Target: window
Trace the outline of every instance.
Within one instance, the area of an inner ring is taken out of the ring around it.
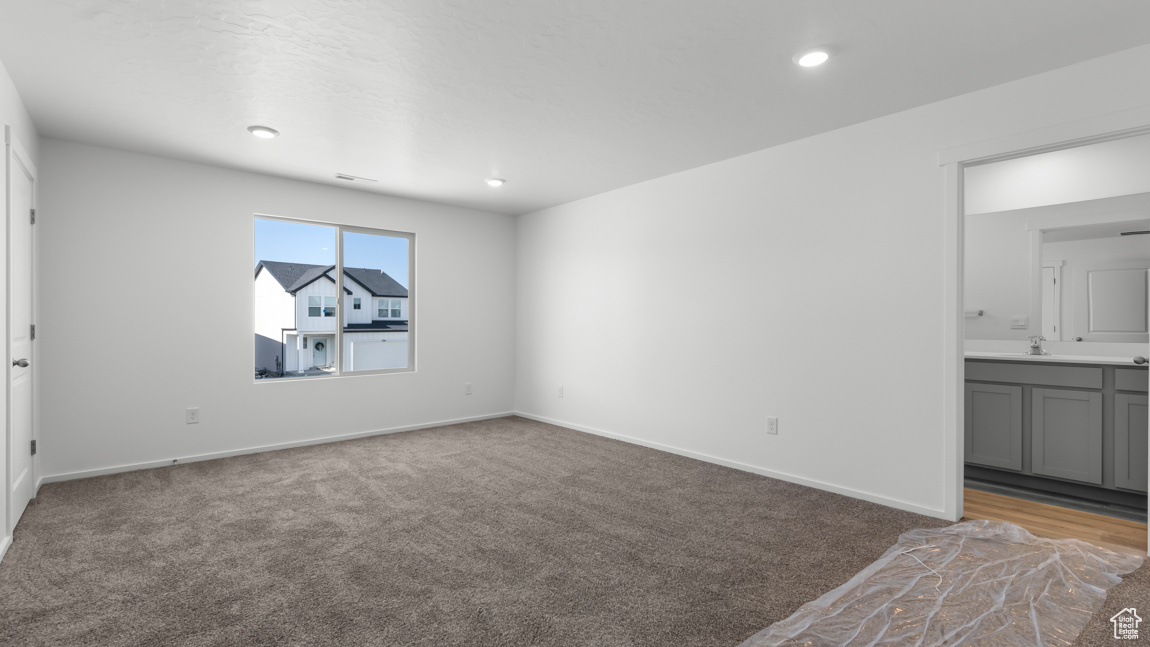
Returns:
[[[332,297],[308,296],[308,317],[334,317],[336,309],[336,297]]]
[[[414,234],[259,216],[255,218],[255,358],[256,380],[410,371],[414,369],[413,275],[414,271]],[[374,304],[376,317],[367,314]]]
[[[402,318],[401,300],[397,299],[380,299],[377,311],[379,319],[386,319],[390,318],[397,319]]]

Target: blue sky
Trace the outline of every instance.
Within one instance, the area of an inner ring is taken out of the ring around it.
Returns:
[[[255,218],[255,255],[253,267],[263,260],[322,265],[335,265],[335,227]],[[402,285],[408,288],[408,241],[403,238],[345,232],[344,237],[344,266],[381,269]]]

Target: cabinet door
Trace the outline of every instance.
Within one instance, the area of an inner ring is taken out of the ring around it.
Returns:
[[[991,467],[1014,470],[1022,470],[1022,387],[966,382],[965,390],[965,462]]]
[[[1094,392],[1033,388],[1032,393],[1032,471],[1036,474],[1051,476],[1098,485],[1102,485],[1102,393]]]
[[[1146,492],[1147,488],[1148,467],[1147,463],[1148,451],[1147,425],[1148,421],[1148,399],[1146,395],[1121,394],[1115,394],[1115,446],[1114,450],[1115,482],[1116,487]]]

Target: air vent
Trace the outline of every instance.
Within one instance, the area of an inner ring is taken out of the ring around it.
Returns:
[[[1119,234],[1122,236],[1145,235],[1150,234],[1150,230],[1142,230],[1138,231],[1134,231],[1122,232]]]
[[[338,179],[349,181],[355,181],[357,180],[371,182],[377,182],[377,180],[369,178],[342,173],[336,173],[335,176]]]

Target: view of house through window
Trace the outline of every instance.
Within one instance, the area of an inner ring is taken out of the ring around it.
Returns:
[[[412,269],[412,234],[260,217],[255,217],[255,374],[257,379],[331,376],[355,372],[410,371],[413,357],[409,288]]]

